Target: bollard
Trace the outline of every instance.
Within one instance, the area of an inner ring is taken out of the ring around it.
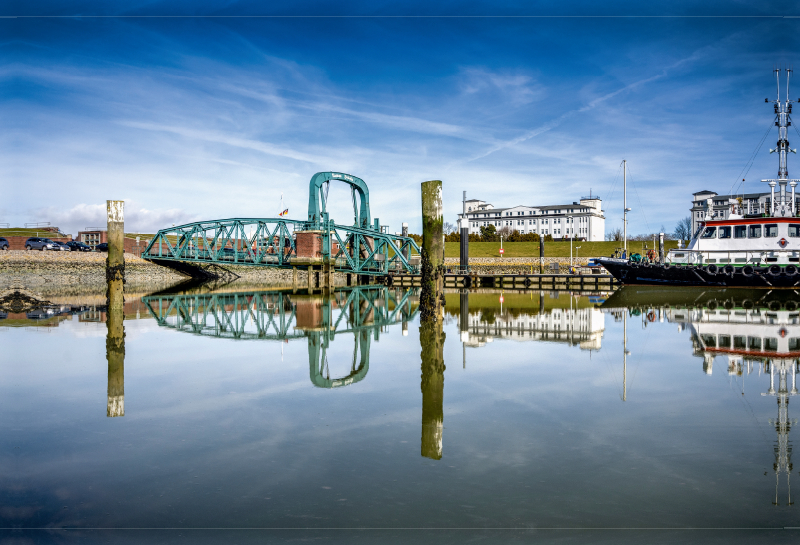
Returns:
[[[542,238],[540,234],[539,241],[539,260],[540,268],[539,266],[540,272],[539,270],[540,274],[544,274],[544,245],[543,236]]]
[[[421,252],[422,263],[421,268],[420,322],[433,321],[442,322],[442,310],[445,302],[444,291],[444,258],[442,184],[441,180],[435,180],[421,183],[422,217],[423,230]]]
[[[107,401],[107,417],[124,417],[124,358],[125,354],[123,314],[124,298],[124,275],[125,271],[124,254],[124,201],[109,201],[107,207],[108,256],[106,260],[107,298],[107,327],[106,354],[108,366]]]

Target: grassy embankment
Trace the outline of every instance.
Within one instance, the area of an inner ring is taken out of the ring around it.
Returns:
[[[622,248],[622,242],[605,241],[599,242],[577,242],[573,243],[573,255],[577,256],[592,257],[610,256],[616,248]],[[503,242],[504,252],[503,257],[539,257],[539,242]],[[500,242],[470,242],[470,257],[480,258],[499,257]],[[544,244],[545,250],[545,257],[570,257],[570,242],[547,242]],[[445,257],[459,257],[459,242],[446,242]],[[638,241],[628,241],[628,247],[630,252],[642,252],[643,245],[647,244],[649,249],[653,247],[652,241],[646,243]],[[665,251],[677,247],[677,241],[665,241]]]

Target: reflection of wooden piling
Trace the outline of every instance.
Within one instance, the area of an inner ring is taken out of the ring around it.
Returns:
[[[107,417],[113,417],[124,416],[124,357],[125,353],[123,316],[124,294],[123,296],[125,267],[124,258],[124,201],[107,201],[107,220],[108,254],[106,262],[107,292],[107,329],[106,352],[108,367],[107,406]]]
[[[107,405],[107,417],[117,417],[124,416],[124,361],[125,353],[123,315],[121,280],[114,280],[109,282],[109,304],[106,323],[107,327],[106,354],[108,365]],[[111,284],[119,284],[119,289],[115,287]]]
[[[421,452],[422,457],[440,460],[442,456],[443,426],[443,392],[445,367],[443,353],[445,338],[442,321],[427,321],[420,325],[422,411]]]
[[[420,315],[421,322],[442,320],[442,310],[445,302],[444,291],[444,256],[443,223],[442,182],[438,180],[423,182],[421,186],[422,214],[423,229],[421,253],[422,261],[421,274]]]

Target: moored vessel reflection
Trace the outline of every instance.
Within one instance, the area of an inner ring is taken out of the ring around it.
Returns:
[[[800,180],[788,179],[787,154],[797,152],[789,147],[787,130],[790,125],[793,100],[789,100],[789,84],[792,71],[787,69],[785,99],[781,100],[780,69],[776,69],[777,97],[773,102],[776,127],[780,130],[777,146],[769,151],[778,153],[779,165],[777,178],[760,180],[770,185],[771,195],[765,207],[755,207],[751,199],[746,204],[742,197],[729,199],[727,212],[714,213],[712,199],[707,199],[705,215],[687,247],[671,250],[659,260],[643,259],[636,254],[623,258],[599,258],[598,262],[620,281],[627,284],[673,285],[682,286],[729,286],[774,288],[800,286],[800,220],[794,190]]]
[[[691,333],[693,354],[702,358],[702,369],[708,375],[712,374],[716,363],[721,360],[728,375],[742,378],[742,396],[744,396],[744,378],[750,375],[769,378],[768,386],[759,395],[777,398],[778,417],[769,421],[776,431],[773,470],[775,477],[774,505],[792,505],[790,479],[792,469],[790,431],[796,420],[789,417],[789,398],[798,394],[796,378],[800,370],[800,297],[795,291],[731,289],[688,289],[678,291],[644,287],[624,287],[607,300],[603,307],[616,310],[621,309],[641,315],[645,324],[649,321],[668,321]],[[784,474],[786,501],[782,504],[781,491],[781,478]]]

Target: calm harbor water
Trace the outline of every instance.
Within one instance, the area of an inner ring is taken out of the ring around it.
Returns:
[[[4,538],[33,542],[145,540],[145,535],[99,529],[164,529],[196,541],[227,529],[276,529],[272,539],[373,542],[379,530],[383,541],[488,542],[547,539],[583,541],[600,529],[639,528],[651,541],[680,539],[667,529],[740,529],[735,537],[769,537],[774,543],[797,538],[800,516],[789,486],[800,481],[790,461],[798,409],[792,402],[800,352],[800,297],[793,292],[687,291],[627,288],[613,294],[483,291],[447,294],[443,367],[428,363],[420,344],[416,293],[379,287],[337,291],[333,297],[238,287],[233,284],[216,291],[194,288],[125,299],[124,340],[102,307],[76,304],[0,314],[2,463]],[[706,530],[703,541],[734,537]],[[592,538],[619,542],[621,535],[599,533]],[[236,539],[263,539],[263,530]]]

